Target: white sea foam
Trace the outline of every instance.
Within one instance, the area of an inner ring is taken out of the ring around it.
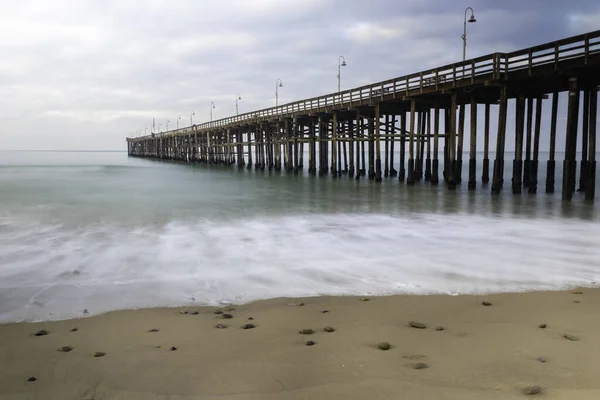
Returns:
[[[592,285],[600,279],[600,224],[583,220],[497,217],[456,214],[415,214],[403,217],[374,214],[299,215],[259,217],[242,220],[178,220],[162,225],[119,225],[114,222],[76,225],[49,224],[8,216],[0,218],[0,321],[60,319],[79,316],[87,309],[91,315],[115,309],[192,304],[216,304],[223,301],[242,302],[282,296],[345,295],[406,293],[413,294],[446,293],[450,294],[559,289],[575,285]]]

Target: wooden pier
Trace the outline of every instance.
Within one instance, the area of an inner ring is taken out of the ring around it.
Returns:
[[[364,177],[377,182],[394,177],[410,186],[421,179],[437,185],[442,179],[450,190],[462,183],[464,174],[469,189],[476,189],[477,181],[476,140],[484,140],[482,184],[491,183],[491,192],[497,194],[503,188],[507,123],[508,99],[515,99],[516,114],[515,137],[515,155],[512,166],[512,192],[518,195],[525,187],[530,194],[538,191],[538,168],[541,134],[549,136],[549,157],[544,191],[550,193],[555,191],[556,136],[559,92],[569,91],[563,166],[562,198],[569,201],[576,190],[584,191],[586,200],[593,200],[595,195],[597,108],[600,77],[600,30],[509,53],[496,53],[352,89],[178,129],[137,138],[127,138],[128,155],[186,162],[217,163],[249,168],[284,170],[295,174],[304,169],[304,153],[308,153],[308,173],[360,179]],[[497,107],[498,120],[495,155],[490,174],[490,110]],[[550,102],[550,132],[541,132],[542,106]],[[463,147],[465,134],[469,136],[469,158],[466,171],[463,175]],[[483,130],[477,126],[477,107],[484,104]],[[577,138],[581,126],[581,153],[577,183]],[[465,119],[470,116],[470,131],[465,133]],[[443,150],[443,165],[438,161]],[[581,107],[583,121],[579,121]]]

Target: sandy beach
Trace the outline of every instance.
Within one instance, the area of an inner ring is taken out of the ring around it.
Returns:
[[[166,308],[120,311],[78,319],[39,323],[14,323],[0,326],[0,399],[9,399],[390,399],[502,399],[535,398],[562,399],[600,399],[600,344],[599,289],[584,288],[561,292],[543,292],[470,296],[317,297],[298,299],[281,298],[233,306],[234,310],[210,307]],[[542,393],[529,395],[523,393],[524,388],[538,385]],[[377,347],[382,341],[390,344],[389,351]],[[241,329],[244,324],[253,324],[255,328]],[[300,334],[309,328],[313,334]],[[35,336],[42,329],[47,335]]]

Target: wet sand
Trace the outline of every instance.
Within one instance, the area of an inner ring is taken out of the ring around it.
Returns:
[[[64,321],[0,325],[0,399],[171,399],[474,399],[600,399],[600,341],[600,289],[585,288],[562,292],[542,292],[480,296],[395,296],[364,299],[353,297],[319,297],[299,299],[275,299],[236,306],[228,319],[214,313],[218,308],[209,307],[163,308],[113,312],[102,315]],[[533,395],[522,394],[523,388],[537,384],[543,392]],[[380,342],[389,342],[390,350],[378,349]],[[423,329],[410,326],[410,321],[421,323],[427,326]],[[301,329],[313,329],[314,334],[299,334]],[[255,324],[254,329],[241,329],[247,323]],[[48,335],[34,336],[39,330],[46,330]],[[333,332],[323,331],[326,326],[334,328]],[[218,324],[228,325],[223,329],[214,328]],[[58,351],[65,346],[71,351]],[[96,352],[106,353],[94,358]]]

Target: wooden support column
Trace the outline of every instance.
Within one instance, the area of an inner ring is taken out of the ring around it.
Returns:
[[[414,185],[415,181],[415,171],[414,148],[415,124],[415,114],[416,102],[413,98],[410,105],[410,109],[409,136],[410,134],[409,143],[409,154],[407,172],[407,185]]]
[[[425,163],[425,173],[424,177],[426,181],[430,182],[432,178],[431,163],[431,109],[428,109],[425,114],[426,122],[426,127],[425,131],[426,135],[426,145],[427,151]]]
[[[368,118],[368,158],[369,156],[368,165],[368,177],[370,181],[375,179],[375,136],[375,122],[373,118]]]
[[[368,139],[365,134],[365,125],[364,118],[362,118],[361,121],[361,160],[362,164],[361,173],[362,176],[366,176],[367,172],[367,168],[366,165],[367,161],[365,149],[365,146]]]
[[[247,131],[247,148],[248,159],[247,168],[249,169],[251,168],[253,163],[252,150],[252,127],[249,127]]]
[[[380,103],[377,103],[375,110],[375,116],[374,120],[375,128],[375,176],[374,178],[376,182],[382,182],[382,167],[380,149],[381,125]]]
[[[450,160],[450,144],[452,143],[450,139],[450,123],[451,117],[449,108],[444,108],[444,157],[443,176],[444,182],[448,183],[450,167],[449,158]]]
[[[542,105],[542,98],[538,97],[536,100],[536,104],[535,123],[533,145],[533,157],[530,162],[529,169],[529,188],[528,192],[534,195],[537,191],[538,181],[539,152],[539,144],[541,131]]]
[[[349,178],[353,178],[355,173],[354,154],[354,139],[355,135],[354,130],[354,121],[351,119],[349,119],[348,124],[348,139],[349,143],[348,148],[349,166],[348,171]]]
[[[406,127],[407,127],[406,122],[406,112],[402,111],[400,115],[400,134],[401,132],[400,139],[400,156],[399,179],[400,182],[405,182],[406,170],[405,166],[406,162],[405,158],[406,136],[407,132]]]
[[[450,117],[450,122],[448,132],[448,146],[448,176],[447,181],[448,189],[453,190],[456,188],[456,170],[457,166],[456,159],[456,150],[457,152],[456,143],[456,119],[457,97],[455,92],[451,94]]]
[[[533,119],[533,97],[529,97],[527,100],[527,115],[526,148],[525,159],[524,163],[523,174],[523,187],[528,187],[529,185],[530,170],[531,158],[531,143],[532,139]]]
[[[594,84],[589,90],[588,135],[589,142],[588,143],[588,158],[586,164],[585,199],[588,201],[593,201],[595,196],[596,170],[596,149],[597,119],[597,114],[598,92],[597,85]]]
[[[421,152],[420,149],[422,144],[421,139],[423,134],[422,127],[422,112],[418,111],[416,113],[416,121],[415,144],[415,153],[414,176],[414,182],[419,181],[421,176],[420,166],[421,166],[420,160],[420,156]]]
[[[522,189],[523,150],[523,142],[525,115],[525,99],[523,95],[519,95],[516,100],[516,115],[515,138],[515,158],[513,161],[513,166],[512,189],[513,194],[520,194]]]
[[[315,121],[310,118],[309,127],[309,143],[308,147],[309,155],[309,165],[308,170],[310,175],[316,174],[316,149],[315,126]]]
[[[398,172],[394,167],[395,155],[396,128],[396,117],[393,113],[390,117],[390,124],[387,129],[388,133],[392,135],[390,141],[390,156],[389,177],[393,177],[397,176]]]
[[[304,162],[304,126],[300,124],[299,139],[298,143],[299,149],[299,157],[298,168],[299,170],[303,170]]]
[[[356,126],[355,137],[357,138],[356,143],[356,180],[359,180],[361,175],[361,166],[360,162],[361,156],[361,149],[362,137],[361,133],[362,127],[362,118],[357,110],[356,119]]]
[[[482,183],[484,185],[489,183],[489,144],[490,122],[490,104],[486,102],[485,106],[484,125],[484,156],[483,160]]]
[[[439,182],[439,161],[438,157],[439,145],[439,103],[436,102],[434,108],[434,128],[433,126],[434,131],[433,152],[433,157],[431,177],[431,183],[437,185]]]
[[[549,159],[547,163],[547,168],[546,187],[545,189],[546,193],[554,193],[555,189],[555,147],[556,139],[557,123],[558,101],[559,92],[556,89],[553,94],[552,102],[551,119],[550,135],[549,152]]]
[[[338,127],[336,140],[337,142],[337,166],[336,173],[339,178],[342,174],[342,164],[341,166],[342,152],[341,145],[343,141],[344,135],[344,122],[339,122],[338,120]]]
[[[342,141],[343,154],[344,162],[344,168],[342,172],[344,173],[348,173],[349,167],[348,162],[347,145],[347,141],[349,141],[350,133],[350,125],[352,121],[350,120],[345,123],[344,140],[345,141]]]
[[[470,143],[469,168],[469,172],[468,189],[473,191],[476,187],[476,152],[477,130],[477,104],[476,99],[474,95],[471,96],[470,113]]]
[[[496,151],[496,156],[493,167],[493,171],[492,186],[491,190],[492,194],[499,194],[503,186],[504,166],[504,159],[505,139],[506,129],[507,107],[507,89],[506,85],[503,85],[500,90],[500,99],[498,117],[498,129]]]
[[[583,91],[583,104],[582,127],[581,156],[580,177],[579,183],[579,187],[578,192],[585,192],[586,174],[586,166],[588,155],[589,114],[589,101],[590,97],[588,88]]]
[[[465,111],[466,105],[462,104],[459,107],[459,121],[458,134],[456,148],[456,160],[455,177],[457,185],[462,183],[462,173],[463,155],[464,147],[463,149],[464,139]]]
[[[293,171],[295,175],[297,175],[299,170],[299,141],[300,127],[298,123],[297,118],[294,118],[293,124],[294,146],[294,162]]]
[[[569,82],[568,114],[567,118],[565,150],[565,159],[563,165],[563,176],[562,199],[566,201],[571,201],[575,187],[576,163],[576,151],[579,105],[579,95],[580,97],[578,77],[570,77]]]
[[[333,177],[336,178],[337,176],[337,139],[339,126],[338,125],[338,119],[337,114],[334,111],[332,121],[332,132],[331,137],[332,135],[331,142],[332,143],[331,150],[331,172]]]
[[[385,122],[385,126],[384,133],[385,131],[384,152],[384,176],[388,178],[389,172],[389,137],[390,133],[389,128],[389,115],[386,114],[384,118]]]
[[[423,179],[424,173],[425,148],[426,137],[426,125],[427,121],[428,113],[427,111],[422,111],[421,127],[420,132],[421,130],[420,140],[419,157],[418,155],[419,161],[419,168],[418,166],[419,171],[418,180]]]

